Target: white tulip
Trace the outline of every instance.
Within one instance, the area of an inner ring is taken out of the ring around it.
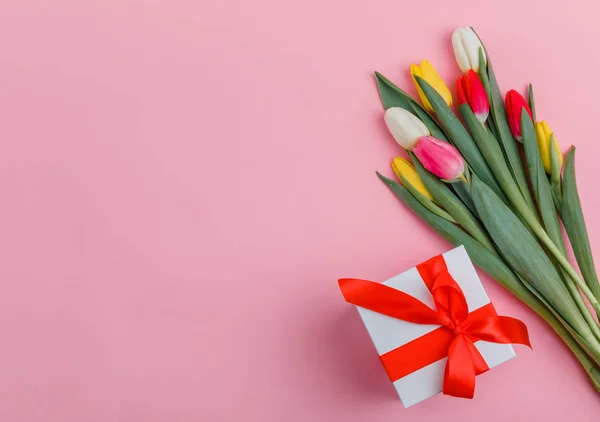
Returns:
[[[428,129],[425,125],[418,117],[406,110],[400,107],[392,107],[386,110],[384,117],[385,122],[390,132],[398,144],[407,150],[411,150],[420,137],[431,135]]]
[[[479,72],[480,65],[479,60],[479,53],[483,46],[480,40],[471,27],[460,27],[455,30],[452,36],[452,44],[457,62],[462,72],[465,73],[472,68],[475,72]],[[484,51],[483,56],[485,66],[487,58]]]

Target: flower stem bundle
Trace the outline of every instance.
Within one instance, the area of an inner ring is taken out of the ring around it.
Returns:
[[[504,102],[489,56],[481,40],[471,27],[462,27],[454,32],[452,42],[457,62],[464,75],[457,79],[457,108],[461,119],[451,110],[452,94],[428,60],[410,68],[420,99],[419,103],[381,74],[376,73],[378,89],[385,110],[385,121],[394,139],[407,151],[412,162],[402,158],[394,159],[392,166],[400,182],[376,173],[396,196],[441,235],[455,245],[463,244],[474,262],[547,321],[578,359],[596,389],[600,392],[600,288],[575,180],[575,147],[571,148],[564,158],[553,132],[545,121],[537,121],[532,89],[530,84],[527,99],[514,89],[507,92]],[[568,259],[561,222],[570,241],[581,275]]]

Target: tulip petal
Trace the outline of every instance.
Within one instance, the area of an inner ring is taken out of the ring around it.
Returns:
[[[546,173],[550,173],[551,169],[550,164],[550,151],[549,147],[550,137],[552,134],[546,122],[543,121],[536,124],[536,129],[539,152],[544,169],[545,169]]]
[[[526,101],[521,94],[514,90],[509,90],[506,95],[506,108],[510,129],[515,139],[521,142],[521,110],[525,109],[531,118],[532,117],[532,113]]]
[[[412,78],[415,84],[422,103],[427,110],[432,111],[434,110],[427,96],[418,82],[417,79],[423,79],[442,97],[449,107],[452,103],[452,96],[450,91],[433,67],[427,60],[423,60],[419,66],[412,64],[410,68]]]
[[[420,67],[415,64],[411,64],[410,68],[410,72],[413,80],[417,88],[418,94],[424,107],[429,111],[432,112],[433,110],[431,105],[423,91],[417,82],[417,77],[422,77],[422,71]]]
[[[470,62],[461,38],[461,27],[453,33],[452,38],[452,43],[457,63],[459,67],[463,73],[467,71],[471,68]]]
[[[405,187],[412,186],[428,199],[433,201],[433,196],[428,192],[424,185],[415,168],[412,163],[408,160],[400,157],[396,157],[392,162],[392,167],[394,171]]]
[[[458,151],[450,144],[437,139],[431,136],[426,136],[419,139],[413,151],[425,168],[442,179],[447,180],[453,180],[462,176],[464,172],[465,168],[464,160]]]
[[[464,73],[471,69],[477,72],[479,72],[481,65],[485,66],[486,62],[486,58],[484,54],[483,59],[483,63],[480,63],[480,50],[482,47],[482,43],[471,27],[462,27],[455,30],[452,36],[452,43],[456,60],[462,72]]]
[[[432,119],[430,115],[424,110],[422,106],[405,92],[394,84],[379,72],[375,72],[376,79],[379,93],[384,109],[388,109],[392,107],[400,107],[414,113],[425,125],[428,129],[430,133],[438,139],[447,140],[445,135],[436,121]]]
[[[471,108],[481,123],[485,123],[489,114],[489,102],[483,85],[477,74],[474,70],[469,70],[464,78],[465,82],[468,101]]]
[[[479,41],[475,35],[470,31],[465,31],[462,38],[462,41],[464,48],[468,55],[471,69],[478,73],[479,70],[479,49],[480,45]]]
[[[430,135],[428,129],[420,119],[408,111],[400,107],[392,107],[387,109],[384,115],[384,120],[390,132],[398,144],[407,150],[411,150],[417,141],[419,137]]]
[[[459,76],[457,79],[456,84],[457,96],[458,104],[459,106],[463,104],[468,103],[467,89],[466,82],[466,77],[464,76]]]

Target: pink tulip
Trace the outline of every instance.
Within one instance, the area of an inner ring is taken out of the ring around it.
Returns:
[[[461,155],[453,146],[448,143],[431,136],[424,136],[419,138],[417,143],[413,148],[414,153],[425,168],[432,173],[441,179],[448,180],[453,180],[462,176],[465,170],[465,164]]]

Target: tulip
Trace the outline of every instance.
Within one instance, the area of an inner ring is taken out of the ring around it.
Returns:
[[[408,160],[397,156],[392,162],[391,166],[402,184],[408,189],[409,185],[425,197],[430,200],[434,199],[430,192],[426,188],[418,174],[413,164]]]
[[[484,124],[489,114],[489,104],[486,92],[476,72],[470,69],[464,76],[459,76],[457,79],[457,92],[458,100],[460,105],[468,103],[479,121]]]
[[[416,116],[410,112],[400,107],[392,107],[386,110],[384,117],[385,122],[391,134],[399,145],[408,150],[412,150],[417,141],[420,137],[429,135],[430,133],[428,129],[422,121]]]
[[[560,167],[562,167],[563,160],[562,153],[552,131],[546,122],[544,121],[536,123],[536,129],[540,154],[544,168],[547,174],[552,174],[552,165],[550,155],[550,148],[554,148],[558,158]]]
[[[471,27],[460,27],[455,30],[452,36],[452,43],[456,60],[460,69],[464,73],[471,69],[476,72],[480,72],[480,65],[486,65],[487,59],[485,54],[485,50],[483,50],[483,55],[484,63],[480,64],[479,61],[480,50],[482,50],[483,46],[480,40]]]
[[[524,108],[532,119],[532,111],[523,96],[514,90],[507,91],[505,104],[506,108],[509,126],[512,133],[515,139],[522,142],[521,129],[521,119],[522,109]]]
[[[413,64],[411,65],[410,70],[413,80],[417,88],[421,101],[426,109],[430,111],[434,111],[430,103],[418,83],[415,76],[419,76],[436,90],[450,107],[452,104],[452,96],[450,91],[433,67],[427,60],[423,60],[420,66]]]
[[[448,143],[431,136],[424,136],[419,139],[416,145],[413,149],[414,153],[425,168],[435,175],[444,180],[454,180],[460,178],[463,174],[465,170],[465,164],[461,155],[453,146]]]

